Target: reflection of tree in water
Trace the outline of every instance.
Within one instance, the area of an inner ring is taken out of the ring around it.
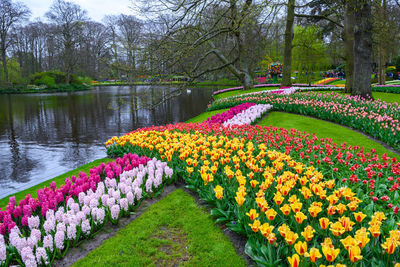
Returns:
[[[182,121],[199,114],[204,111],[211,96],[211,90],[201,89],[192,89],[192,94],[187,94],[185,90],[176,94],[177,87],[157,86],[134,86],[130,87],[119,87],[101,88],[79,93],[44,94],[26,95],[0,95],[0,141],[0,150],[6,157],[0,156],[0,180],[3,184],[0,192],[10,187],[16,181],[40,180],[51,175],[58,169],[67,170],[105,155],[104,143],[110,137],[120,135],[138,128]],[[150,107],[155,105],[154,109],[147,109],[142,107]],[[111,104],[115,109],[107,108]]]
[[[9,131],[8,138],[9,142],[8,143],[10,148],[11,156],[11,172],[9,177],[3,177],[3,179],[10,179],[17,182],[25,182],[29,181],[29,177],[27,173],[35,168],[39,164],[39,160],[30,159],[29,151],[26,147],[21,153],[20,146],[18,142],[14,126],[13,110],[12,103],[10,95],[8,95],[8,117]],[[6,173],[2,171],[3,174]]]

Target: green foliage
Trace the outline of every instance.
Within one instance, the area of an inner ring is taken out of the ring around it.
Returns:
[[[15,58],[12,58],[7,60],[8,76],[9,74],[9,81],[14,84],[20,84],[26,82],[22,76],[21,74],[21,70],[20,66],[18,62]],[[0,62],[0,81],[3,82],[4,82],[5,76],[4,78],[3,64],[1,60]]]
[[[329,65],[329,58],[327,52],[327,48],[323,42],[321,32],[318,26],[303,27],[301,26],[296,26],[294,30],[293,48],[292,65],[292,69],[297,69],[300,75],[299,75],[298,79],[303,75],[308,81],[312,81],[313,77],[306,77],[312,75],[313,72],[318,72],[319,75],[319,70],[324,69]],[[295,82],[300,82],[299,80]]]
[[[42,75],[40,78],[40,79],[35,80],[34,83],[36,85],[44,85],[48,87],[48,88],[52,88],[56,86],[55,80],[56,79],[48,75]]]
[[[80,76],[78,77],[81,82],[85,84],[91,84],[93,80],[89,77],[87,76]]]
[[[32,74],[30,78],[31,82],[32,83],[36,85],[45,85],[49,87],[49,88],[53,88],[59,85],[60,84],[65,84],[66,80],[65,73],[64,73],[60,71],[52,70],[54,71],[50,71]],[[71,74],[70,79],[70,83],[73,84],[81,85],[83,83],[81,79],[77,76],[73,74]],[[45,83],[53,84],[52,81],[54,81],[54,85],[50,86]]]

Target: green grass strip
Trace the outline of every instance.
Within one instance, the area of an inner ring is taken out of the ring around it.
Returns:
[[[228,109],[213,110],[215,111],[205,112],[203,113],[186,121],[186,123],[194,123],[198,122],[199,123],[204,121],[216,114],[224,112],[230,109],[231,108],[226,108]]]
[[[345,142],[350,145],[356,145],[364,147],[366,151],[373,149],[375,149],[379,155],[386,153],[391,157],[399,157],[398,155],[390,151],[383,146],[361,134],[350,129],[333,123],[300,115],[280,112],[272,112],[258,124],[262,126],[269,126],[271,125],[280,128],[292,129],[293,128],[302,132],[306,131],[311,134],[315,133],[318,138],[332,138],[333,142],[340,145]]]
[[[107,158],[103,158],[91,162],[81,166],[75,169],[60,175],[56,177],[43,182],[39,184],[19,192],[0,199],[0,208],[3,209],[6,207],[9,201],[9,197],[15,195],[17,200],[17,202],[22,199],[28,194],[31,194],[32,197],[37,197],[37,190],[46,187],[50,186],[50,182],[55,181],[58,187],[59,187],[65,183],[65,179],[70,177],[74,175],[78,176],[79,172],[89,173],[89,171],[92,167],[97,166],[104,162],[105,163],[113,161],[113,159]]]
[[[233,96],[249,93],[262,91],[267,90],[272,90],[280,88],[278,87],[258,87],[260,88],[256,88],[244,91],[240,89],[226,92],[215,95],[214,98],[216,100]]]
[[[182,189],[178,189],[150,207],[139,217],[122,229],[96,249],[92,251],[84,258],[76,262],[73,266],[146,266],[179,266],[183,265],[190,266],[246,266],[244,259],[237,255],[228,237],[224,235],[219,227],[215,225],[213,218],[202,209],[198,207],[194,199]]]

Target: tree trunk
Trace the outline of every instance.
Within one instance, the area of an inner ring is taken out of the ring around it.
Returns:
[[[372,97],[371,79],[372,69],[372,37],[371,8],[371,0],[366,0],[362,1],[355,1],[355,16],[354,39],[354,79],[352,95],[358,95],[364,97]]]
[[[386,13],[386,0],[383,0],[383,2],[381,6],[381,1],[379,1],[379,20],[380,30],[378,44],[378,73],[379,77],[378,82],[381,85],[385,85],[385,76],[386,62],[385,45],[387,36],[386,35],[386,19],[387,19],[385,15]]]
[[[4,75],[4,79],[5,83],[9,83],[8,70],[7,65],[6,50],[3,44],[3,41],[2,43],[1,52],[3,67]]]
[[[346,4],[343,35],[345,50],[345,57],[346,61],[345,72],[346,76],[345,93],[352,93],[353,89],[353,81],[354,59],[354,25],[355,21],[354,12],[354,6],[351,1],[347,1]]]
[[[285,39],[284,55],[283,70],[283,78],[282,85],[285,86],[290,86],[291,84],[291,72],[292,52],[293,30],[294,18],[295,0],[288,0],[287,9],[286,28],[284,37]]]

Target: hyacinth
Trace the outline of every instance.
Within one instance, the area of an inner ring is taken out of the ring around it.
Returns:
[[[240,113],[239,113],[230,119],[224,122],[223,124],[225,127],[229,125],[241,125],[250,124],[254,122],[255,120],[259,118],[269,110],[273,108],[273,106],[268,104],[258,104],[260,105],[256,105],[252,106]]]
[[[113,205],[110,210],[112,219],[115,220],[119,217],[120,210],[120,206],[117,204],[115,205]]]
[[[0,265],[1,263],[1,262],[5,261],[7,256],[6,253],[6,246],[5,244],[3,235],[0,235]]]
[[[71,224],[67,226],[67,238],[70,240],[75,240],[76,238],[77,233],[77,229],[75,224]]]
[[[55,245],[57,249],[62,250],[64,248],[65,232],[63,231],[57,231],[54,237],[54,239]]]
[[[42,263],[42,262],[46,264],[48,264],[48,257],[46,251],[44,247],[38,247],[36,250],[36,260],[38,263]]]
[[[123,198],[121,199],[120,199],[119,203],[121,207],[124,211],[128,211],[129,207],[128,199],[127,198]]]
[[[43,247],[50,250],[52,253],[53,249],[53,236],[51,235],[46,235],[43,239]]]

